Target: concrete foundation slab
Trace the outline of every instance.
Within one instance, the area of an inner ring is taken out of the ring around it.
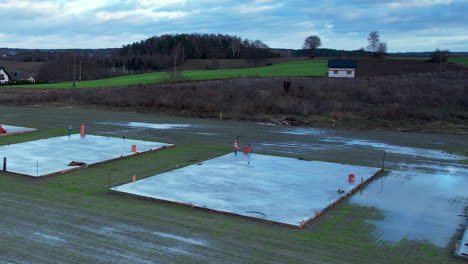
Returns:
[[[460,243],[460,245],[456,254],[458,257],[463,258],[468,260],[468,227],[466,227],[464,234]]]
[[[8,133],[0,134],[0,136],[6,136],[18,134],[34,132],[38,130],[37,129],[24,127],[13,126],[7,125],[3,125],[2,123],[2,126],[7,132]]]
[[[0,146],[0,158],[7,157],[7,171],[20,174],[36,177],[43,177],[51,174],[65,171],[80,167],[74,166],[68,166],[70,162],[74,161],[83,162],[90,165],[136,154],[132,149],[132,145],[136,145],[137,153],[145,152],[173,146],[175,145],[163,143],[101,136],[89,135],[82,137],[78,134],[74,134],[69,137],[65,136],[20,143],[11,145]]]
[[[202,163],[189,166],[116,187],[110,189],[113,191],[153,199],[162,200],[239,215],[292,226],[299,227],[320,214],[325,209],[333,205],[339,200],[356,190],[362,182],[369,180],[379,172],[379,168],[366,167],[315,161],[307,161],[289,158],[257,154],[243,155],[228,154]],[[355,182],[348,182],[348,174],[355,174]],[[339,188],[345,192],[339,193]]]

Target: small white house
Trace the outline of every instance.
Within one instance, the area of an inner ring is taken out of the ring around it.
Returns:
[[[356,73],[357,64],[357,60],[329,60],[328,63],[329,72],[328,75],[331,78],[354,78]]]
[[[7,71],[2,67],[0,67],[0,83],[2,84],[10,81],[11,79],[11,78]]]

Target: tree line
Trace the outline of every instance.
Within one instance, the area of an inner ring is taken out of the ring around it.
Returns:
[[[155,36],[148,39],[123,46],[121,49],[114,51],[111,57],[105,61],[106,66],[120,68],[124,67],[128,70],[134,71],[163,69],[176,66],[187,59],[249,59],[260,60],[270,58],[279,57],[280,55],[274,52],[265,44],[259,40],[242,39],[241,37],[219,34],[183,34]]]

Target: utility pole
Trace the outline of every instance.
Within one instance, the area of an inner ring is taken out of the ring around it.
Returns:
[[[82,61],[80,60],[79,75],[79,82],[81,82],[82,78]]]
[[[74,54],[73,59],[73,83],[72,87],[74,88],[76,87],[75,80],[75,65],[76,53],[74,50],[73,56]]]
[[[439,71],[442,71],[442,63],[441,65],[442,61],[442,51],[440,51],[439,54]]]

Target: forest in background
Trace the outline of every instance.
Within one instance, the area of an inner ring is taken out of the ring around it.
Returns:
[[[349,51],[328,49],[317,49],[312,53],[308,50],[272,49],[260,40],[251,40],[235,36],[219,34],[176,34],[168,35],[154,36],[150,38],[114,49],[86,49],[28,50],[0,48],[1,60],[21,62],[39,62],[43,63],[36,76],[36,80],[58,82],[71,81],[73,76],[74,59],[76,80],[92,80],[146,72],[171,69],[177,71],[177,66],[187,60],[194,59],[208,59],[212,60],[229,59],[245,59],[254,67],[261,66],[265,59],[283,57],[305,57],[367,56],[369,52],[362,50]]]

